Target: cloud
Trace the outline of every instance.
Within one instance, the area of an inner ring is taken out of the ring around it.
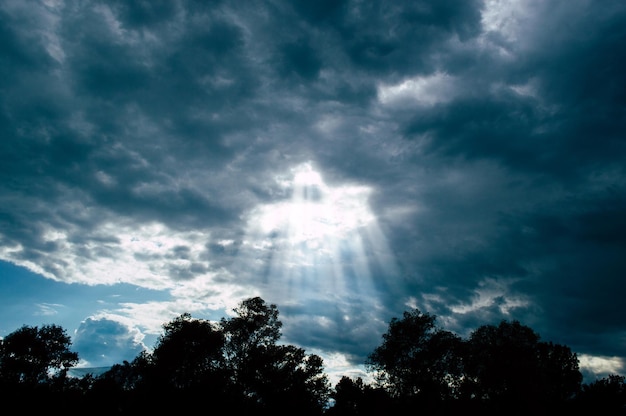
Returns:
[[[585,354],[581,354],[578,358],[579,359],[581,371],[588,382],[592,382],[598,379],[606,377],[610,375],[623,374],[624,366],[623,358],[618,357],[608,357],[594,356]]]
[[[357,364],[371,350],[390,319],[412,305],[435,313],[452,329],[464,333],[487,321],[516,317],[536,328],[543,338],[566,343],[585,355],[622,357],[624,320],[610,308],[620,302],[624,267],[624,114],[624,51],[626,7],[615,1],[599,9],[587,1],[522,3],[509,1],[417,2],[265,2],[233,5],[227,2],[69,2],[4,2],[0,8],[0,136],[0,258],[59,282],[88,285],[95,291],[110,286],[150,288],[167,294],[166,299],[124,299],[106,304],[106,312],[138,321],[132,327],[154,336],[162,322],[186,311],[217,319],[246,296],[261,295],[278,305],[285,323],[285,338]],[[308,165],[310,184],[295,183]],[[294,202],[297,189],[312,193]],[[342,238],[329,238],[338,224]],[[41,304],[70,304],[48,299]]]
[[[406,107],[412,104],[427,106],[432,106],[439,103],[444,103],[453,100],[455,95],[459,89],[455,84],[454,78],[448,75],[440,73],[435,73],[425,77],[418,77],[406,80],[396,85],[384,86],[379,87],[378,92],[379,99],[383,105],[398,107]]]
[[[73,350],[79,350],[80,365],[84,367],[99,367],[108,366],[126,361],[131,361],[142,351],[146,349],[142,343],[143,335],[135,328],[119,321],[105,318],[88,318],[81,323],[73,337],[72,346]]]
[[[58,309],[63,307],[63,305],[57,304],[50,304],[44,303],[42,304],[37,304],[36,306],[39,310],[34,314],[38,315],[43,316],[54,316],[58,314]]]

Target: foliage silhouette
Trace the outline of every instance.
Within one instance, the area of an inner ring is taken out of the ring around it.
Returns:
[[[361,377],[354,380],[344,375],[336,385],[332,394],[334,401],[334,405],[327,410],[327,415],[331,416],[336,415],[357,416],[370,415],[380,415],[389,414],[394,408],[393,400],[387,391],[381,387],[374,386],[364,383]]]
[[[45,325],[40,328],[36,327],[24,326],[5,337],[0,343],[0,379],[6,383],[16,383],[30,385],[34,385],[48,381],[51,377],[64,378],[68,369],[74,366],[78,361],[78,354],[70,351],[71,340],[62,327],[54,325]]]
[[[4,407],[17,408],[26,413],[36,413],[50,409],[50,399],[54,398],[55,404],[62,405],[65,398],[70,397],[72,386],[67,380],[67,371],[78,362],[78,354],[69,350],[71,340],[62,327],[54,325],[45,325],[40,328],[36,327],[24,326],[8,335],[0,341],[0,390]],[[74,383],[78,388],[83,385]]]
[[[368,357],[366,364],[374,380],[371,384],[344,376],[331,388],[320,357],[295,346],[279,344],[282,324],[276,306],[258,297],[244,300],[234,310],[234,316],[215,322],[194,318],[185,313],[166,323],[153,351],[140,353],[132,361],[114,365],[101,376],[69,377],[67,371],[78,362],[78,355],[70,350],[70,339],[61,327],[50,325],[39,328],[24,326],[0,340],[0,393],[7,406],[18,406],[23,413],[46,412],[52,403],[65,409],[66,414],[82,414],[87,407],[103,413],[118,414],[185,412],[227,408],[232,413],[246,415],[294,414],[320,416],[402,414],[412,412],[440,414],[476,413],[485,414],[526,414],[543,415],[579,411],[626,414],[626,386],[623,376],[615,375],[582,386],[577,356],[566,346],[541,341],[538,333],[516,321],[477,327],[466,340],[437,326],[436,317],[415,309],[391,320],[381,343]]]
[[[415,310],[405,312],[402,319],[393,318],[390,322],[388,331],[383,336],[383,342],[368,358],[367,364],[376,374],[378,382],[394,397],[419,403],[447,401],[456,398],[463,374],[461,350],[462,346],[461,338],[450,332],[437,327],[435,316]]]
[[[582,412],[586,412],[598,414],[626,415],[626,388],[625,377],[611,373],[608,377],[602,378],[591,383],[583,385],[582,389],[576,400],[577,408]]]
[[[517,322],[502,321],[499,325],[484,325],[473,331],[469,339],[465,340],[437,326],[435,316],[415,310],[404,312],[402,319],[394,318],[390,321],[387,333],[383,334],[383,342],[368,358],[368,365],[375,372],[377,384],[386,390],[394,400],[394,406],[403,411],[416,408],[439,413],[453,413],[461,409],[472,409],[485,413],[532,414],[546,414],[565,409],[579,391],[582,377],[579,371],[577,358],[568,347],[539,341],[539,336],[532,329]]]
[[[540,342],[540,337],[530,328],[515,321],[511,322],[503,321],[498,325],[484,325],[474,331],[467,342],[465,365],[465,393],[475,400],[489,403],[488,407],[496,411],[504,411],[523,414],[530,412],[537,414],[548,412],[563,405],[579,391],[582,376],[579,371],[577,357],[567,347],[556,344]]]
[[[156,411],[172,406],[171,410],[192,410],[209,402],[219,403],[240,414],[271,414],[287,411],[297,411],[305,415],[322,414],[330,389],[321,358],[315,355],[307,355],[303,349],[288,345],[277,345],[281,326],[276,305],[268,305],[259,297],[245,300],[234,311],[236,316],[213,323],[205,320],[195,319],[186,313],[163,325],[164,333],[159,339],[153,353],[141,353],[132,363],[116,366],[98,378],[93,389],[98,395],[117,395],[119,402],[118,407],[123,413],[151,408]],[[167,397],[173,400],[155,406],[154,397]]]
[[[186,313],[163,325],[164,333],[159,339],[150,359],[154,370],[155,378],[158,377],[162,383],[168,384],[177,389],[188,389],[196,385],[211,386],[217,386],[224,382],[223,372],[224,362],[222,351],[225,341],[223,332],[209,321],[193,319],[190,314]]]

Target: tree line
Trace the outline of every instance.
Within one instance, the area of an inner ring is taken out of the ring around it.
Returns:
[[[228,413],[246,415],[298,414],[303,416],[384,415],[415,413],[439,415],[465,413],[494,414],[558,414],[584,411],[626,414],[626,384],[623,376],[613,375],[583,385],[577,357],[567,346],[542,341],[536,332],[517,321],[503,321],[498,325],[482,325],[465,339],[438,326],[436,316],[414,309],[391,321],[380,345],[369,355],[365,364],[374,382],[368,383],[361,378],[344,377],[333,387],[324,371],[322,358],[299,347],[279,343],[282,325],[277,307],[256,297],[243,300],[235,310],[235,316],[215,322],[195,318],[186,313],[163,325],[163,331],[152,352],[143,351],[131,361],[116,364],[103,374],[71,378],[67,372],[79,362],[78,354],[71,351],[71,339],[61,326],[22,327],[0,340],[0,391],[3,407],[28,412],[56,411],[67,414],[82,414],[91,411],[120,415],[153,412],[177,412]]]

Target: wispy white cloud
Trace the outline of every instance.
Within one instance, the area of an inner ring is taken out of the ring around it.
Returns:
[[[41,304],[36,304],[37,310],[34,315],[45,316],[54,316],[58,314],[60,312],[57,310],[64,308],[64,305],[58,304],[52,304],[45,303]]]

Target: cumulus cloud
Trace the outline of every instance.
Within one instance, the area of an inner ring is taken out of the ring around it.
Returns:
[[[102,318],[87,318],[79,326],[72,339],[72,347],[80,352],[79,356],[81,360],[80,367],[97,367],[108,366],[125,361],[131,361],[142,351],[147,349],[143,344],[143,335],[135,328],[117,320]]]
[[[624,360],[620,357],[616,357],[594,356],[585,354],[581,354],[579,357],[581,371],[586,378],[592,381],[600,378],[607,377],[610,375],[623,374],[624,368]]]

